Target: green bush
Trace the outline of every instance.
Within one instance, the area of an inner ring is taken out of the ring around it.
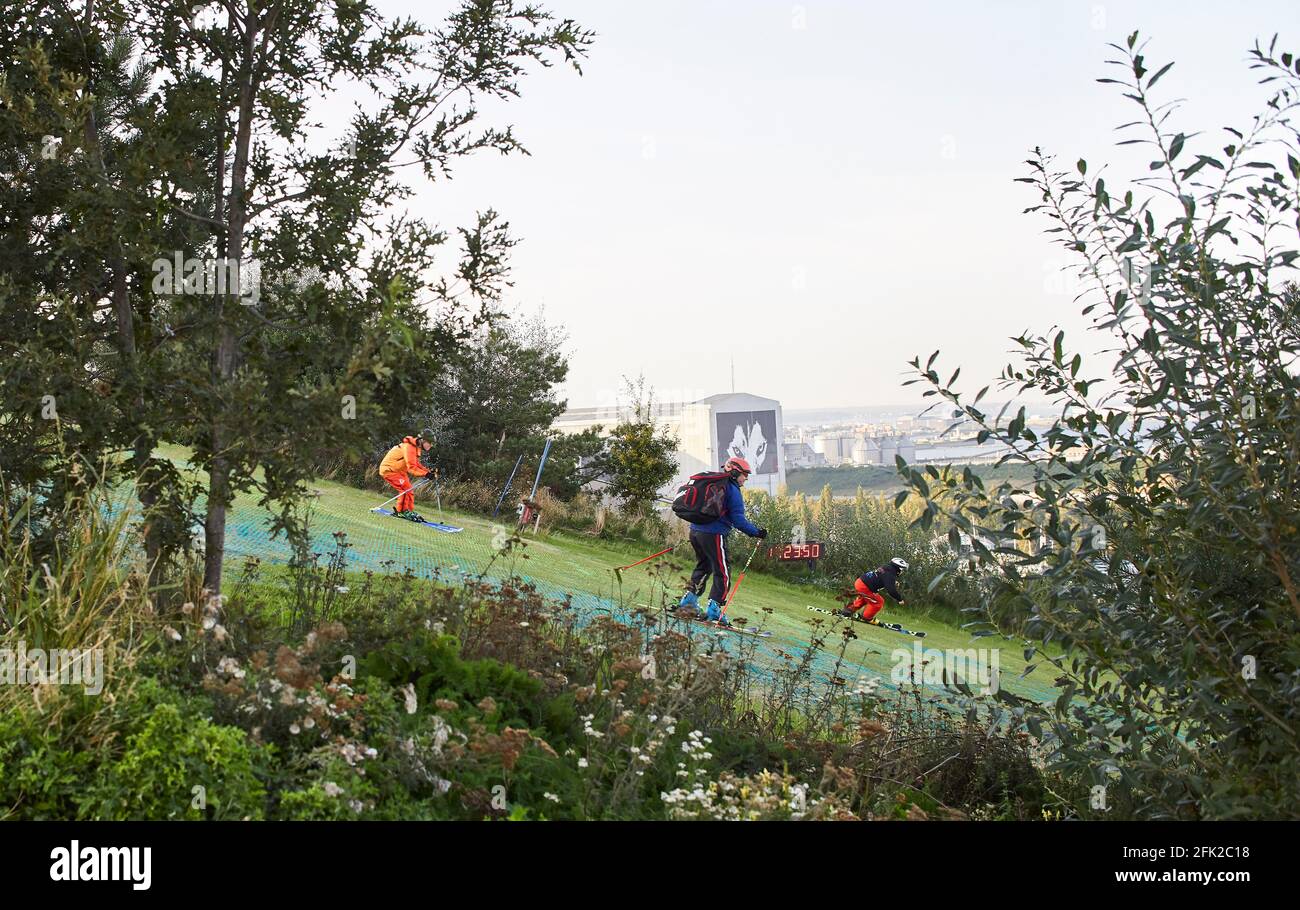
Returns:
[[[188,714],[175,704],[159,704],[141,730],[128,738],[124,754],[96,776],[80,806],[79,818],[101,820],[145,819],[149,820],[262,819],[264,812],[265,789],[257,774],[269,757],[239,729],[214,724],[204,718]]]
[[[51,731],[48,726],[24,711],[11,709],[0,713],[0,818],[19,818],[29,820],[64,820],[73,817],[86,781],[93,778],[98,757],[92,751],[77,748],[58,738],[58,730]]]
[[[1300,637],[1300,375],[1300,289],[1283,281],[1298,260],[1294,204],[1300,177],[1300,143],[1286,119],[1300,88],[1290,55],[1254,47],[1251,66],[1264,72],[1272,94],[1243,130],[1227,129],[1216,144],[1209,131],[1177,131],[1171,107],[1148,94],[1170,67],[1149,65],[1135,32],[1121,51],[1115,81],[1141,110],[1132,124],[1155,160],[1128,188],[1082,161],[1065,171],[1036,149],[1027,176],[1054,234],[1076,262],[1087,286],[1080,299],[1105,341],[1089,340],[1086,351],[1105,347],[1116,355],[1108,375],[1093,377],[1059,330],[1018,338],[1023,360],[1006,368],[1001,386],[1019,397],[1052,399],[1060,415],[1046,431],[1028,428],[1024,411],[993,416],[960,392],[931,358],[912,361],[918,378],[954,412],[981,427],[980,438],[1000,440],[1034,471],[1033,484],[1010,480],[991,485],[955,471],[909,470],[909,485],[927,503],[917,525],[927,530],[941,520],[974,537],[976,558],[988,581],[983,628],[1031,637],[1025,658],[1052,662],[1064,689],[1053,705],[1024,707],[1025,727],[1048,747],[1055,771],[1075,782],[1078,813],[1165,818],[1300,818]]]
[[[396,687],[413,684],[420,704],[425,705],[439,698],[475,703],[489,696],[498,704],[494,719],[501,724],[528,725],[540,723],[544,716],[540,698],[541,684],[521,669],[489,659],[466,661],[459,656],[460,642],[452,636],[429,633],[416,634],[410,638],[390,643],[363,658],[358,668],[361,675],[376,677]]]

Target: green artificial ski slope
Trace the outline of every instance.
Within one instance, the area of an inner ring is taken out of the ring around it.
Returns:
[[[494,536],[510,534],[515,515],[504,513],[501,520],[446,510],[440,516],[431,494],[417,496],[417,508],[425,518],[464,528],[455,535],[369,511],[383,501],[383,495],[327,481],[313,483],[309,523],[314,550],[325,559],[334,548],[334,533],[345,532],[349,544],[348,571],[400,571],[409,568],[419,576],[455,581],[465,574],[499,579],[515,573],[536,585],[545,595],[559,598],[568,595],[580,612],[610,611],[626,616],[619,606],[658,605],[680,596],[680,581],[689,571],[688,560],[676,553],[623,572],[621,588],[613,570],[655,552],[651,547],[598,540],[574,533],[557,532],[536,537],[525,531],[524,557],[513,555],[491,565]],[[889,689],[894,649],[911,650],[918,640],[927,649],[997,649],[1002,688],[1016,695],[1042,701],[1057,697],[1051,664],[1042,661],[1026,678],[1020,678],[1026,667],[1022,643],[991,637],[976,638],[952,624],[891,603],[879,617],[927,634],[923,640],[860,624],[853,625],[858,638],[850,643],[846,657],[857,666],[841,669],[840,675],[852,685],[856,678],[879,677]],[[807,644],[817,619],[824,630],[833,620],[806,607],[836,608],[839,604],[824,590],[790,584],[750,571],[740,587],[728,614],[772,630],[772,638],[757,640],[760,655],[774,656],[777,648],[793,654]],[[229,584],[238,576],[246,556],[254,556],[269,564],[286,564],[292,553],[284,540],[269,537],[266,512],[252,494],[238,496],[228,517],[226,575]],[[737,574],[753,543],[736,533],[732,553]],[[742,636],[704,629],[700,633],[722,636],[732,647]],[[184,462],[185,450],[169,447],[163,452],[178,462]],[[830,670],[830,655],[818,664],[820,678],[825,680]],[[838,650],[840,636],[827,634],[826,650]]]

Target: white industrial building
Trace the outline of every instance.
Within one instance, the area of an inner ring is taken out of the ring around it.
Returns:
[[[786,467],[782,444],[784,429],[781,404],[776,400],[743,393],[731,393],[710,396],[693,402],[655,404],[652,414],[656,424],[669,430],[679,440],[677,477],[660,491],[669,497],[691,474],[718,469],[732,454],[745,458],[754,470],[745,489],[759,489],[774,495],[785,481]],[[607,431],[629,416],[627,407],[572,408],[555,420],[552,429],[573,435],[600,424]]]
[[[813,436],[812,452],[826,464],[833,466],[842,465],[880,465],[893,466],[897,455],[912,463],[916,457],[916,445],[908,435],[887,435],[873,436],[866,433],[824,432]]]
[[[786,468],[800,468],[823,467],[828,464],[823,454],[815,452],[810,444],[805,441],[788,441],[783,444]]]

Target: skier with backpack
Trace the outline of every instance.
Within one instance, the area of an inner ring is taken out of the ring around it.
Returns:
[[[750,465],[743,458],[733,457],[727,460],[721,472],[710,472],[693,475],[679,490],[673,502],[673,512],[690,523],[690,542],[697,559],[687,590],[679,604],[679,608],[694,611],[698,617],[728,625],[728,621],[722,611],[731,583],[727,542],[731,529],[737,528],[752,538],[765,539],[768,531],[756,526],[746,518],[741,488],[751,473]],[[702,612],[698,599],[710,574],[713,578],[707,603]]]
[[[901,558],[895,557],[885,565],[865,573],[855,580],[855,590],[859,593],[853,604],[840,610],[843,615],[869,623],[883,608],[885,601],[879,592],[883,591],[901,605],[905,602],[897,587],[897,581],[902,572],[908,568],[908,563]]]
[[[424,521],[423,517],[414,511],[414,490],[409,475],[420,477],[428,474],[430,470],[420,463],[420,455],[431,450],[434,439],[433,429],[425,429],[417,436],[408,436],[388,451],[381,463],[379,470],[380,476],[400,494],[393,508],[393,516],[418,522]]]

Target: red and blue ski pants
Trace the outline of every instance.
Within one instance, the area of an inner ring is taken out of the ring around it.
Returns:
[[[689,539],[697,559],[696,565],[692,573],[688,590],[697,595],[702,593],[704,580],[712,574],[712,584],[709,591],[709,598],[719,604],[724,604],[730,587],[730,577],[728,560],[727,535],[690,531]]]
[[[856,611],[861,610],[861,620],[870,621],[884,607],[884,598],[879,594],[871,590],[860,577],[855,582],[855,589],[859,595],[851,606],[851,610]]]

